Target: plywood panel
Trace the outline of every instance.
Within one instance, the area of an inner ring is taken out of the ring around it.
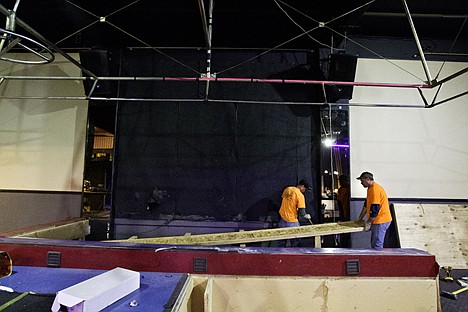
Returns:
[[[208,281],[212,283],[210,291],[205,291],[205,295],[211,295],[210,299],[205,296],[204,301],[209,300],[209,307],[205,304],[205,311],[211,308],[215,311],[241,311],[245,312],[276,311],[280,312],[289,311],[347,311],[421,311],[432,312],[439,311],[439,293],[437,280],[428,278],[360,278],[356,277],[340,278],[312,277],[275,277],[208,275],[191,275],[195,284],[206,286]],[[196,295],[201,296],[192,292],[192,296]]]
[[[323,279],[295,278],[243,277],[215,277],[213,280],[213,307],[215,311],[311,311],[312,306],[318,312],[323,304]]]
[[[189,311],[203,311],[204,307],[205,301],[204,295],[208,284],[208,279],[194,279],[190,276],[189,275],[189,280],[191,280],[192,285],[191,289],[188,290],[188,293],[191,299],[190,300]]]
[[[400,279],[369,279],[357,278],[355,279],[345,279],[329,280],[327,286],[329,294],[327,304],[328,311],[367,311],[371,312],[378,311],[438,311],[438,303],[439,291],[435,280],[410,278]]]
[[[203,303],[203,299],[200,299],[200,287],[196,287],[194,284],[195,281],[189,275],[181,289],[178,297],[171,311],[183,312],[202,311]]]
[[[415,248],[423,250],[435,255],[438,263],[442,266],[451,266],[455,268],[468,268],[468,205],[462,205],[422,204],[394,204],[396,220],[396,224],[399,236],[400,242],[402,248]]]
[[[212,300],[213,296],[212,291],[213,280],[212,279],[208,279],[207,286],[204,293],[204,312],[214,312],[213,307]]]

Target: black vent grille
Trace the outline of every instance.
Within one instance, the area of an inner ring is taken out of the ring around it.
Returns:
[[[359,260],[355,259],[357,260],[346,260],[346,273],[349,275],[356,275],[360,273],[360,264]]]
[[[47,263],[46,263],[48,267],[60,267],[61,261],[61,254],[60,252],[48,251],[47,258]]]
[[[193,271],[196,272],[207,272],[207,259],[205,258],[193,258]]]

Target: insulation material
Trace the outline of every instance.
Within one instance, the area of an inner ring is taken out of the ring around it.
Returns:
[[[348,222],[329,223],[296,227],[270,229],[223,233],[199,235],[190,235],[166,237],[146,238],[130,238],[126,240],[115,240],[112,242],[130,242],[144,244],[165,244],[176,245],[180,244],[193,245],[220,245],[257,242],[270,241],[281,239],[285,239],[309,237],[329,235],[346,233],[359,232],[363,230],[363,222],[355,221],[346,221]]]
[[[437,280],[425,278],[365,278],[336,278],[332,279],[324,278],[286,277],[248,277],[213,275],[191,275],[189,279],[196,281],[191,285],[197,285],[198,289],[187,289],[187,293],[182,293],[178,300],[180,302],[190,303],[191,307],[181,306],[178,311],[325,311],[374,311],[378,310],[387,311],[439,311]],[[193,300],[187,300],[186,296],[190,296]],[[204,297],[205,303],[201,302]]]
[[[415,248],[423,250],[435,255],[440,266],[451,266],[455,268],[468,268],[468,205],[462,205],[422,204],[394,204],[396,220],[396,224],[400,242],[401,248]]]

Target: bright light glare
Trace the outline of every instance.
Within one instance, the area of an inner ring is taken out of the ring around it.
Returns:
[[[327,138],[323,140],[323,144],[327,147],[329,147],[333,146],[334,142],[335,142],[334,140],[330,138]]]

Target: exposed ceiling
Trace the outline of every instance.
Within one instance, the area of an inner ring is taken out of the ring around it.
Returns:
[[[154,48],[189,48],[206,49],[211,45],[212,49],[232,48],[241,49],[289,49],[310,50],[342,48],[345,38],[394,38],[413,39],[414,35],[405,8],[406,4],[420,40],[447,40],[443,53],[450,47],[450,52],[463,54],[467,59],[468,25],[468,6],[465,0],[274,0],[43,0],[4,0],[0,4],[0,27],[39,42],[54,46],[65,52],[93,49]],[[12,11],[16,11],[16,20],[10,15],[10,26],[6,24],[7,17]]]
[[[446,39],[454,42],[468,39],[468,27],[465,23],[468,16],[468,7],[465,0],[406,0],[379,0],[371,1],[349,0],[216,0],[154,0],[22,0],[16,10],[16,32],[34,38],[21,24],[25,24],[61,49],[144,47],[207,47],[210,42],[207,38],[212,28],[212,48],[313,49],[321,47],[337,47],[345,36],[385,36],[409,38],[413,36],[405,11],[406,2],[420,39]],[[13,10],[17,1],[9,0],[0,4],[5,10]],[[213,8],[210,21],[210,3]]]

